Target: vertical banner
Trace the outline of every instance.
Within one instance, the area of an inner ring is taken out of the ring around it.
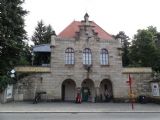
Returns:
[[[152,83],[151,85],[152,91],[152,95],[155,96],[160,96],[159,91],[159,87],[158,83]]]
[[[128,78],[129,76],[128,81],[125,82],[129,85],[129,91],[130,101],[132,106],[132,110],[134,110],[134,103],[133,105],[134,101],[132,87],[132,80],[130,74],[129,74]]]
[[[12,98],[13,90],[13,85],[8,85],[6,91],[6,98],[8,99]]]

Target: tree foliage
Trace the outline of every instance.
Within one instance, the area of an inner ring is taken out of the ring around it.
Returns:
[[[118,39],[122,46],[122,53],[123,51],[122,56],[122,62],[123,66],[128,66],[130,62],[129,59],[129,47],[130,43],[129,42],[130,38],[126,35],[124,31],[120,31],[115,37],[117,39]]]
[[[22,49],[25,44],[23,40],[27,38],[26,36],[26,32],[24,29],[24,17],[27,13],[27,11],[22,8],[22,4],[24,3],[24,0],[1,0],[0,3],[0,73],[1,79],[3,78],[3,80],[7,81],[9,80],[5,78],[7,71],[11,70],[19,61],[20,55]],[[1,82],[0,82],[0,85],[2,85]]]
[[[31,51],[31,46],[30,46],[27,44],[26,43],[20,53],[20,57],[19,60],[18,65],[22,65],[20,66],[24,65],[22,66],[27,65],[31,65],[32,60],[31,62],[32,54],[31,56],[32,49]]]
[[[151,26],[146,29],[138,30],[136,35],[134,36],[134,40],[132,40],[132,46],[130,48],[130,59],[132,63],[132,65],[137,66],[148,67],[152,67],[154,70],[155,63],[156,65],[157,54],[156,44],[155,43],[157,31],[155,27]]]
[[[36,26],[35,31],[31,39],[34,43],[35,45],[44,44],[50,43],[51,37],[52,34],[56,34],[55,33],[53,30],[51,25],[46,26],[46,24],[45,26],[42,20],[37,23],[37,28]]]
[[[128,36],[122,31],[121,31],[116,35],[112,37],[114,37],[120,41],[122,46],[122,60],[123,66],[146,67],[152,67],[154,71],[159,72],[160,72],[160,32],[158,32],[156,27],[150,26],[146,28],[148,29],[141,29],[137,30],[137,35],[136,33],[130,44],[129,40],[130,40]]]
[[[55,36],[55,31],[54,33],[53,29],[51,25],[47,25],[49,26],[46,26],[46,32],[45,33],[44,38],[46,42],[46,43],[50,43],[51,39],[51,35],[54,34]]]

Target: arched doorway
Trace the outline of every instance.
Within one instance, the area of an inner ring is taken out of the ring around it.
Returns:
[[[74,101],[75,100],[76,92],[76,84],[73,80],[69,79],[68,79],[64,81],[63,80],[62,87],[62,101]]]
[[[81,85],[82,87],[81,91],[82,95],[82,101],[85,102],[94,102],[95,92],[94,82],[93,81],[89,79],[85,79],[82,83]]]
[[[100,93],[101,101],[105,101],[108,102],[113,98],[113,94],[112,83],[110,80],[106,79],[105,79],[101,81],[100,85],[99,89],[100,87]]]

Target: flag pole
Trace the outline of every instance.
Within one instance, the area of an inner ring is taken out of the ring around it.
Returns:
[[[132,85],[132,81],[129,73],[129,80],[126,82],[129,84],[129,88],[130,94],[129,92],[130,96],[130,101],[132,108],[133,111],[134,109],[134,105],[133,96]]]

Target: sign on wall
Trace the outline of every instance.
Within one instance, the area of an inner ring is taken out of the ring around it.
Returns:
[[[8,99],[12,98],[13,90],[13,85],[8,85],[6,91],[6,98]]]
[[[155,96],[160,96],[159,91],[159,87],[158,83],[152,83],[151,85],[152,91],[152,95]]]

